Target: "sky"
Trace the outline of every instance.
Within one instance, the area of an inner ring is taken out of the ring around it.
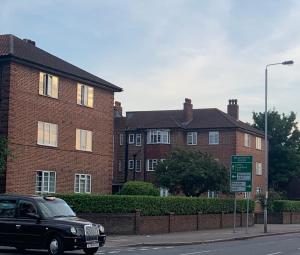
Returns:
[[[295,64],[291,66],[278,65],[268,68],[268,108],[277,110],[281,113],[297,112],[298,122],[300,118],[300,1],[294,0],[120,0],[0,0],[0,34],[13,34],[21,38],[26,38],[36,41],[37,46],[81,68],[123,88],[123,92],[115,94],[115,100],[120,101],[125,111],[182,109],[185,98],[191,98],[194,108],[218,108],[226,112],[229,99],[238,99],[240,110],[240,119],[252,123],[252,112],[264,112],[264,98],[265,68],[267,64],[281,62],[287,60],[294,60]]]

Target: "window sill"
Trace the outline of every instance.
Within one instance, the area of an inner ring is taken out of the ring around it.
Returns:
[[[94,106],[90,106],[77,103],[77,105],[91,109],[94,109]]]
[[[53,97],[48,95],[40,94],[38,95],[40,96],[52,99],[58,100],[58,97]]]
[[[57,145],[53,145],[43,144],[37,143],[37,145],[42,146],[49,147],[56,148],[59,146]]]

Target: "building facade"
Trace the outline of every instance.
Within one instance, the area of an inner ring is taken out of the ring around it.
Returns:
[[[8,147],[12,155],[8,157],[6,170],[0,174],[0,192],[29,194],[38,193],[98,193],[107,194],[111,193],[113,161],[113,110],[114,92],[122,91],[120,88],[64,61],[38,48],[33,41],[20,39],[12,35],[0,35],[0,128],[0,134],[7,138]]]
[[[194,109],[190,99],[185,99],[183,110],[126,112],[126,117],[123,118],[121,104],[118,102],[115,103],[115,130],[114,149],[115,153],[113,185],[116,192],[126,180],[138,180],[155,182],[155,167],[159,161],[165,159],[170,152],[176,148],[180,148],[188,150],[196,150],[208,153],[221,163],[230,168],[232,155],[253,155],[253,169],[252,173],[253,185],[252,196],[264,192],[265,183],[264,174],[264,133],[239,120],[239,107],[236,100],[229,100],[226,113],[214,108],[210,109]],[[208,191],[208,196],[215,196],[216,192],[212,191]]]

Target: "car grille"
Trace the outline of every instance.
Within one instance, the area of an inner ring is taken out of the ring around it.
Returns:
[[[86,241],[93,241],[98,240],[99,232],[98,228],[97,226],[89,225],[85,225],[84,230],[85,228],[85,237]]]

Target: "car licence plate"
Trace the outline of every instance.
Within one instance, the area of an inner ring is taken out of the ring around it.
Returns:
[[[87,248],[92,248],[99,247],[99,243],[97,242],[93,243],[89,243],[87,244]]]

